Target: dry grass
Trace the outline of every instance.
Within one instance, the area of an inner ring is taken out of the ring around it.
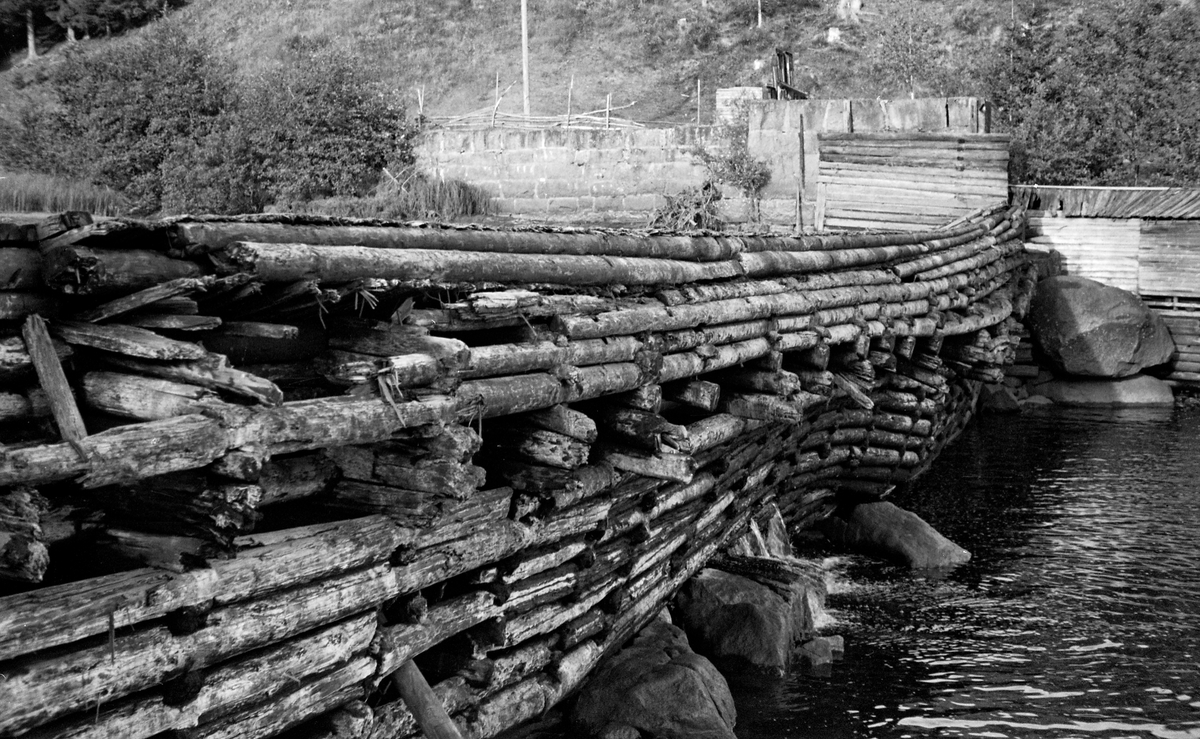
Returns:
[[[343,197],[322,199],[290,206],[289,210],[323,215],[394,220],[428,220],[453,221],[462,218],[490,215],[493,211],[491,197],[480,188],[457,180],[437,180],[413,171],[395,178],[388,175],[372,196],[359,198]]]
[[[0,173],[0,211],[15,212],[48,212],[72,210],[83,210],[99,215],[119,215],[127,211],[128,205],[120,194],[110,189],[55,176],[32,173]]]

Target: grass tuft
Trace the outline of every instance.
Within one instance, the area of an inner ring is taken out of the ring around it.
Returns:
[[[63,177],[36,173],[16,173],[0,172],[0,211],[15,212],[51,212],[71,210],[81,210],[100,215],[122,215],[129,208],[127,200],[119,193],[110,189]]]
[[[480,188],[455,179],[444,180],[436,179],[415,171],[409,171],[396,178],[387,172],[371,196],[363,197],[339,197],[320,199],[291,205],[288,209],[297,212],[334,216],[396,220],[422,219],[451,221],[459,218],[490,215],[493,211],[491,196]]]

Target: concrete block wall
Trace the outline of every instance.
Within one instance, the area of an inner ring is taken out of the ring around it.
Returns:
[[[687,127],[671,129],[556,129],[534,130],[501,129],[471,130],[438,130],[425,134],[418,148],[418,165],[439,177],[461,179],[492,193],[499,213],[538,219],[644,225],[655,209],[665,204],[665,197],[702,184],[706,173],[689,151],[698,143],[705,143],[713,136],[711,127]]]

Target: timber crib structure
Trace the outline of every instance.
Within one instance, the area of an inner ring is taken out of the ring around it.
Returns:
[[[878,499],[924,470],[970,418],[980,383],[1002,381],[1035,276],[1024,255],[1022,209],[999,204],[933,232],[786,237],[557,229],[512,230],[263,217],[92,222],[86,214],[66,213],[29,228],[0,231],[0,429],[0,713],[0,736],[57,737],[402,737],[420,731],[391,676],[418,668],[464,736],[487,737],[539,715],[575,690],[593,668],[651,618],[693,573],[776,506],[794,530],[811,526],[845,503]]]

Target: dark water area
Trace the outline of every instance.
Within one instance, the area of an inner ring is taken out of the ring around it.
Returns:
[[[983,417],[952,446],[920,485],[894,502],[915,511],[974,554],[971,563],[939,579],[854,557],[839,558],[829,607],[836,622],[828,631],[846,636],[846,656],[823,676],[804,672],[737,690],[739,739],[885,737],[1071,737],[1200,739],[1200,411],[1159,410],[1057,411]]]

